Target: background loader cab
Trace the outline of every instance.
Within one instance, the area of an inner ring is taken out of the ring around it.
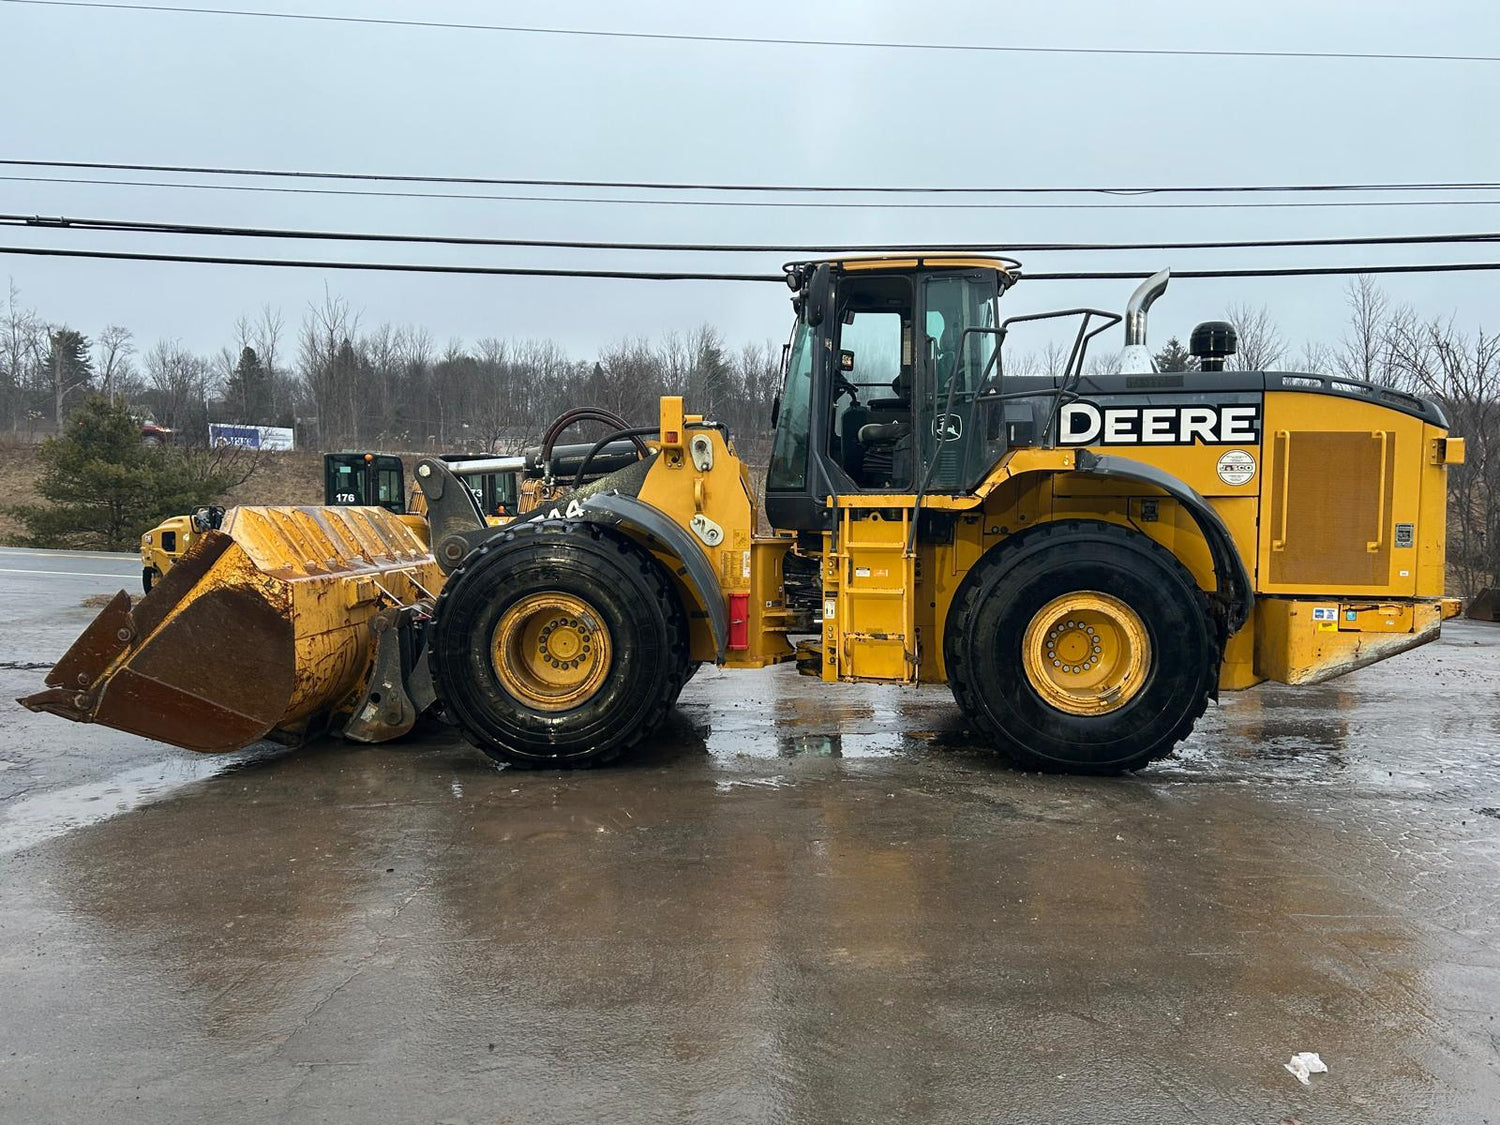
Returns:
[[[418,512],[420,493],[413,494],[409,503],[403,460],[396,455],[348,452],[325,454],[325,504],[332,506],[378,506],[398,515]],[[490,472],[465,476],[464,481],[486,517],[504,517],[517,515],[518,492],[516,474],[512,472]],[[474,454],[443,454],[441,460],[452,463],[475,460]]]
[[[386,454],[342,452],[326,454],[324,458],[324,485],[325,503],[332,506],[378,506],[398,515],[405,514],[407,508],[403,462],[399,457]]]

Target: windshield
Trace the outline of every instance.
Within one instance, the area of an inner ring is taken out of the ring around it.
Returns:
[[[798,321],[788,361],[781,405],[766,480],[767,489],[801,490],[806,485],[808,466],[808,448],[810,432],[813,333],[804,322]]]

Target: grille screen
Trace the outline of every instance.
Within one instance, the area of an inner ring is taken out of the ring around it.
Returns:
[[[1388,520],[1394,473],[1396,435],[1392,432],[1278,431],[1273,435],[1275,467],[1272,478],[1270,580],[1273,584],[1312,585],[1327,588],[1385,585],[1389,580],[1390,536],[1381,532]]]

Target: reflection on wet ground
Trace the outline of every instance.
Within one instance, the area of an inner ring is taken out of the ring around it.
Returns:
[[[1462,625],[1437,646],[1322,688],[1265,688],[1224,698],[1176,758],[1131,779],[1066,779],[1010,772],[969,742],[945,691],[821,686],[784,669],[752,674],[699,673],[660,739],[628,766],[570,774],[500,771],[441,730],[397,747],[320,746],[211,776],[110,818],[16,847],[0,872],[0,1120],[165,1122],[220,1117],[312,1121],[976,1121],[1481,1121],[1500,1103],[1497,923],[1500,785],[1500,628]],[[1298,1050],[1319,1051],[1331,1070],[1303,1089],[1280,1065]]]

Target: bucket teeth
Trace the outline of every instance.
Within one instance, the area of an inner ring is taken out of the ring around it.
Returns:
[[[130,596],[121,590],[74,643],[46,677],[45,684],[68,695],[75,695],[83,699],[116,657],[126,649],[135,632]]]

